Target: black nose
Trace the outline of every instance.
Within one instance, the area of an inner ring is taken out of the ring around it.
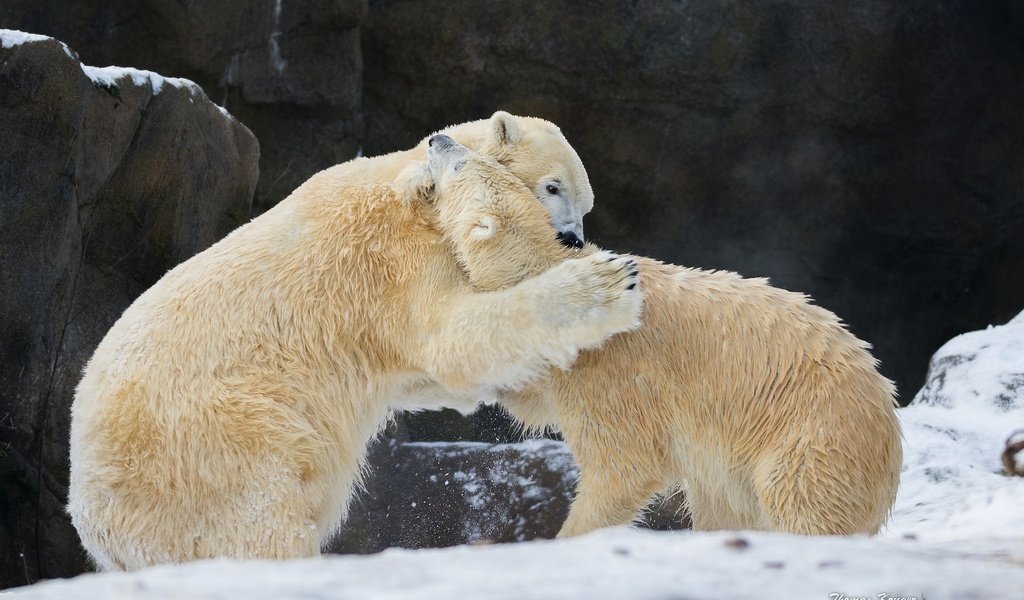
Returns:
[[[584,243],[574,232],[568,231],[564,232],[558,232],[555,238],[565,246],[578,249],[583,247]]]
[[[450,146],[454,144],[454,140],[450,137],[446,135],[442,134],[432,136],[428,141],[428,146],[433,147],[436,145],[441,148]]]

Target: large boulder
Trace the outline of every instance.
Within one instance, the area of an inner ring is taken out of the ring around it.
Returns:
[[[7,585],[78,573],[87,568],[64,508],[67,493],[69,406],[84,363],[107,330],[132,300],[176,264],[202,250],[248,219],[258,174],[258,144],[250,131],[213,102],[192,82],[129,69],[96,69],[83,66],[66,45],[52,39],[6,31],[0,33],[0,298],[0,556],[0,583]]]
[[[690,266],[731,269],[748,276],[769,276],[775,285],[812,294],[819,303],[843,317],[857,335],[873,343],[885,374],[896,380],[906,402],[921,385],[930,352],[954,334],[1010,318],[1024,303],[1024,135],[1024,86],[1024,4],[1012,1],[873,0],[869,2],[666,0],[639,3],[514,0],[482,3],[471,0],[372,0],[362,30],[367,155],[409,146],[438,126],[487,116],[496,109],[545,117],[559,124],[587,166],[597,195],[595,211],[586,219],[587,236],[612,249],[635,252]]]
[[[47,34],[69,43],[89,65],[131,65],[193,80],[255,133],[261,144],[261,176],[255,199],[254,211],[261,212],[279,201],[315,172],[357,155],[362,125],[360,108],[362,74],[359,25],[366,11],[366,0],[304,0],[296,3],[276,0],[181,3],[173,0],[154,0],[102,2],[87,0],[70,4],[59,0],[7,0],[0,15],[0,26]]]
[[[533,440],[513,444],[401,442],[391,439],[372,445],[365,484],[354,500],[347,520],[327,550],[334,553],[373,553],[390,547],[421,548],[484,543],[517,542],[540,538],[554,538],[566,518],[579,470],[564,443],[550,440]],[[643,528],[678,529],[690,526],[683,507],[683,493],[655,500],[638,522]]]
[[[1024,312],[1005,324],[958,335],[937,349],[929,364],[926,382],[910,404],[899,411],[905,439],[901,484],[888,535],[914,534],[919,536],[972,538],[989,529],[1007,532],[1024,531],[1024,512],[1019,510],[1024,491],[1024,479],[1008,476],[1019,464],[1008,454],[1007,445],[1024,442],[1020,434],[1024,428]]]

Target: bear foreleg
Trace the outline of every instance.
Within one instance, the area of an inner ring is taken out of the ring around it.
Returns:
[[[582,348],[596,347],[611,335],[637,327],[643,299],[637,285],[637,269],[633,260],[604,252],[600,252],[581,258],[567,260],[539,275],[502,291],[460,294],[449,298],[438,317],[437,306],[423,307],[421,314],[435,314],[434,323],[427,325],[420,357],[425,371],[450,390],[459,391],[475,388],[511,388],[519,386],[541,375],[551,366],[568,368]]]

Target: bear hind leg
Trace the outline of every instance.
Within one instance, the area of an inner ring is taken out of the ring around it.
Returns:
[[[686,508],[690,517],[693,530],[699,531],[755,529],[768,529],[762,518],[756,502],[753,498],[731,499],[721,490],[711,490],[701,486],[691,485],[685,490]],[[737,509],[737,503],[744,505],[744,509]]]
[[[803,447],[790,452],[778,453],[764,461],[755,476],[754,487],[761,509],[764,528],[773,531],[805,535],[846,535],[858,533],[876,533],[879,524],[870,523],[859,500],[864,490],[852,489],[844,472],[858,467],[844,460],[836,453],[830,453],[810,447]]]
[[[577,494],[570,507],[569,515],[558,534],[559,538],[570,537],[585,534],[601,528],[628,524],[636,518],[639,513],[664,486],[663,482],[660,478],[644,475],[636,471],[587,475],[588,471],[584,467],[578,487]]]

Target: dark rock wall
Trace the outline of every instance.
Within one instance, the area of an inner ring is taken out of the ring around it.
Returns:
[[[920,386],[931,352],[954,334],[1007,320],[1024,306],[1024,67],[1024,4],[1012,1],[877,0],[841,3],[812,0],[535,2],[531,0],[480,3],[472,0],[372,0],[363,28],[365,147],[368,155],[408,146],[443,124],[487,116],[496,108],[548,118],[559,124],[586,164],[597,196],[594,211],[584,220],[588,236],[608,248],[639,253],[686,265],[735,270],[747,276],[769,276],[775,285],[807,293],[845,319],[856,334],[874,344],[884,373],[897,382],[905,403]]]
[[[168,269],[280,199],[312,173],[363,151],[370,155],[408,147],[435,128],[507,110],[558,122],[587,165],[597,193],[596,209],[587,219],[587,235],[607,247],[698,267],[731,269],[811,294],[872,344],[907,401],[920,386],[930,353],[953,335],[1010,319],[1024,304],[1024,4],[1011,0],[818,2],[813,0],[632,2],[372,0],[283,0],[229,2],[8,0],[0,11],[0,26],[56,36],[69,43],[88,65],[120,64],[193,79],[254,132],[225,117],[198,90],[165,84],[160,93],[127,79],[106,88],[89,81],[59,43],[47,42],[0,50],[0,572],[0,586],[77,572],[84,567],[62,507],[66,491],[68,406],[83,362],[126,305]],[[454,499],[436,502],[438,526],[401,532],[403,520],[382,521],[378,510],[403,490],[388,480],[411,482],[415,468],[442,470],[457,456],[426,457],[397,446],[393,455],[376,450],[377,472],[350,523],[349,550],[456,541],[459,519],[480,523],[521,509],[519,491],[492,493],[493,513],[474,513]],[[501,410],[487,410],[466,421],[450,412],[425,415],[405,424],[404,439],[515,439]],[[531,534],[548,535],[559,519],[555,504]],[[504,530],[481,533],[477,539],[520,539]],[[564,508],[565,486],[552,492]]]
[[[209,101],[201,89],[164,82],[156,94],[151,78],[143,75],[137,84],[130,75],[102,85],[89,79],[63,45],[51,39],[0,50],[0,497],[0,587],[47,577],[76,574],[86,568],[73,530],[63,510],[67,493],[69,408],[82,367],[104,334],[130,302],[171,268],[248,220],[257,177],[258,145],[252,133]]]
[[[498,108],[550,118],[562,127],[587,164],[597,193],[596,209],[586,220],[588,236],[608,247],[693,266],[730,269],[812,295],[872,344],[906,401],[921,384],[930,353],[953,334],[1008,319],[1024,305],[1024,115],[1018,108],[1024,101],[1024,6],[1013,0],[879,0],[840,4],[803,0],[587,2],[400,0],[366,0],[263,0],[247,3],[184,3],[161,0],[65,3],[52,0],[11,0],[0,14],[0,25],[53,35],[68,42],[91,64],[124,64],[191,78],[253,130],[262,143],[261,178],[253,205],[262,212],[315,171],[353,156],[361,145],[368,156],[410,146],[437,127],[488,115]]]
[[[317,171],[356,156],[362,134],[361,103],[362,74],[359,25],[366,12],[365,0],[269,0],[214,2],[181,2],[173,0],[129,0],[65,2],[60,0],[5,0],[0,16],[0,26],[52,36],[72,46],[86,64],[128,66],[152,70],[168,76],[185,77],[199,83],[214,101],[226,107],[261,139],[260,179],[253,205],[257,213],[268,209]]]

